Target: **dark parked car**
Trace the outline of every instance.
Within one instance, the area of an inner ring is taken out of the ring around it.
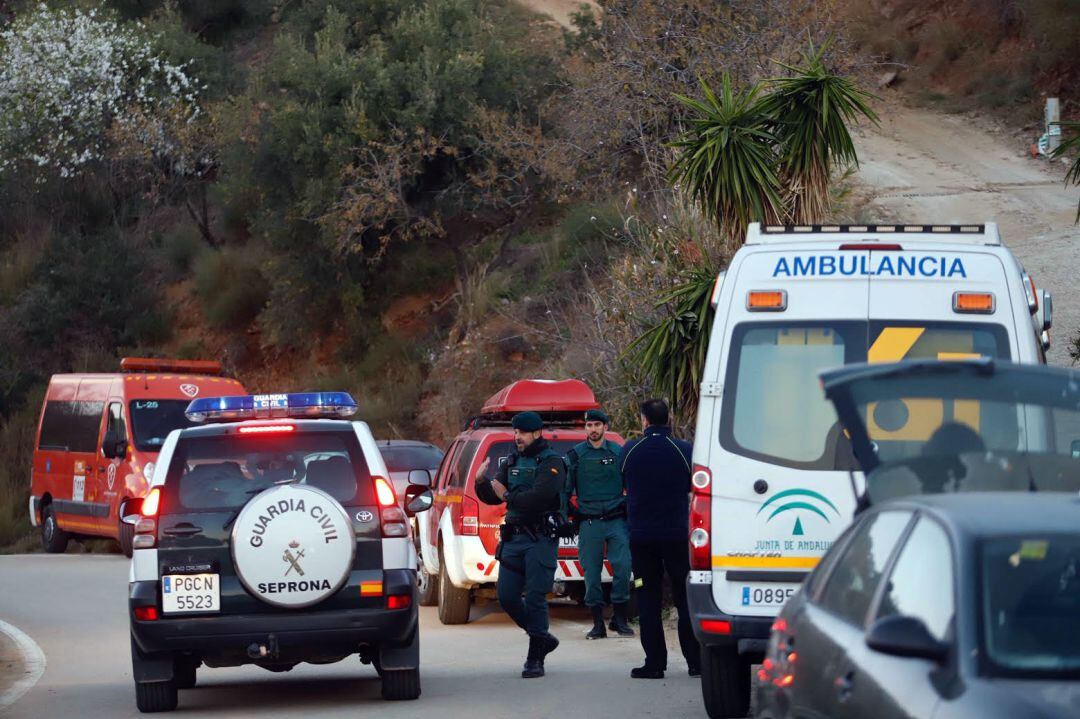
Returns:
[[[1080,717],[1080,448],[1080,372],[983,360],[852,367],[823,373],[823,384],[867,476],[857,519],[828,552],[802,589],[788,602],[774,625],[767,655],[758,676],[758,716],[779,719],[789,717],[934,717]]]
[[[410,481],[410,473],[416,470],[428,471],[429,475],[426,484],[430,487],[430,478],[436,474],[445,453],[436,446],[427,442],[412,440],[377,440],[377,445],[389,472],[392,485],[399,499],[404,497],[408,484],[420,484],[417,475],[413,475]]]

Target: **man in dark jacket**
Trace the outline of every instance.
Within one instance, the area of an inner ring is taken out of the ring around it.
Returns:
[[[630,671],[633,678],[663,678],[667,665],[667,650],[661,618],[662,582],[664,572],[668,575],[678,616],[679,641],[691,676],[700,676],[700,649],[692,630],[686,596],[686,582],[689,571],[689,496],[691,491],[692,445],[671,436],[668,406],[662,399],[650,399],[640,405],[644,437],[625,443],[618,459],[627,491],[628,522],[633,571],[637,590],[641,640],[646,656],[644,665]]]
[[[566,484],[566,467],[562,458],[542,436],[542,419],[535,411],[516,414],[512,421],[517,450],[500,465],[493,480],[484,479],[489,462],[486,458],[477,470],[476,495],[482,502],[494,505],[506,503],[507,510],[496,555],[500,563],[497,592],[503,610],[529,635],[529,651],[522,673],[523,678],[544,677],[544,658],[560,644],[549,631],[549,619],[546,595],[552,590],[559,543],[548,520],[560,511]]]

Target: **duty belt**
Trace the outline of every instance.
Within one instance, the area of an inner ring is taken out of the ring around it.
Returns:
[[[542,536],[546,536],[544,529],[541,525],[515,524],[508,523],[500,525],[500,536],[503,541],[508,541],[519,535],[524,535],[535,541]]]
[[[627,516],[627,512],[625,504],[619,505],[619,507],[599,515],[578,514],[577,518],[583,521],[588,520],[598,520],[605,521],[613,519],[624,518]]]

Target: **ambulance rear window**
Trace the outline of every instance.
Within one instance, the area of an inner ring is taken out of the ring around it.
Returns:
[[[720,437],[722,446],[734,453],[778,465],[807,470],[838,470],[859,469],[852,455],[850,442],[842,433],[833,407],[825,398],[817,375],[825,369],[856,362],[892,362],[916,358],[957,359],[977,357],[1009,358],[1008,334],[1003,326],[991,323],[926,323],[884,321],[802,322],[745,323],[734,328],[721,412]]]
[[[322,489],[343,504],[362,505],[376,504],[370,472],[356,437],[352,432],[328,432],[322,431],[270,437],[227,436],[184,438],[179,441],[166,480],[166,507],[197,511],[213,511],[233,509],[241,506],[259,492],[280,484],[299,483]]]

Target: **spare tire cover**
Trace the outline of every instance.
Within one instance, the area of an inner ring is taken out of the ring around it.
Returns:
[[[295,608],[310,606],[325,599],[340,589],[351,571],[355,550],[355,536],[349,516],[338,502],[324,491],[305,485],[290,484],[269,489],[252,498],[242,509],[234,523],[231,536],[231,549],[237,575],[248,592],[266,603],[280,607]]]

